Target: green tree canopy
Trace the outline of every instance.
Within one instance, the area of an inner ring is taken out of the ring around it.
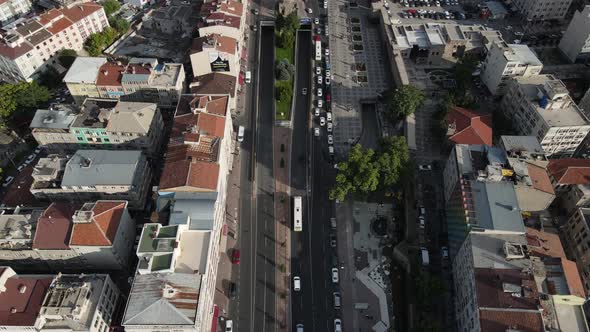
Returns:
[[[108,27],[99,33],[94,33],[90,35],[86,41],[85,46],[86,51],[92,56],[99,56],[107,46],[111,45],[119,35],[115,29],[111,27]]]
[[[109,23],[117,32],[117,33],[121,35],[127,32],[130,26],[129,22],[121,18],[111,18],[109,19]]]
[[[58,58],[58,60],[62,66],[69,69],[78,55],[76,51],[72,49],[64,49],[60,51]]]
[[[465,55],[456,64],[453,69],[455,79],[457,83],[457,88],[456,90],[460,96],[464,94],[469,86],[470,82],[472,81],[473,77],[472,75],[476,68],[478,61],[476,57],[472,55]]]
[[[383,96],[386,106],[386,111],[392,120],[397,120],[412,114],[424,103],[425,97],[424,93],[419,89],[410,85],[404,85],[397,89],[392,89],[385,92]]]
[[[38,81],[41,85],[46,87],[50,90],[52,90],[56,88],[61,84],[63,79],[61,74],[53,67],[49,67],[39,75]]]
[[[377,159],[377,163],[381,173],[380,182],[381,188],[388,188],[396,184],[404,172],[404,171],[408,164],[409,158],[409,151],[404,137],[396,136],[394,137],[386,137],[381,142],[381,150]]]
[[[50,91],[44,86],[39,85],[35,80],[31,82],[22,82],[14,84],[8,84],[0,85],[0,117],[6,119],[12,115],[20,108],[28,108],[26,109],[36,108],[50,99]]]
[[[105,0],[102,4],[103,7],[106,15],[109,16],[116,12],[120,9],[121,5],[121,4],[119,1],[115,0]]]

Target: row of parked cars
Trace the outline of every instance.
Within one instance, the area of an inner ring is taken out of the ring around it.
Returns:
[[[32,163],[37,157],[40,152],[41,152],[41,148],[38,148],[26,158],[24,162],[17,167],[17,170],[19,173]],[[7,188],[14,180],[14,176],[7,176],[2,184],[2,187]]]
[[[426,10],[420,9],[416,10],[414,9],[410,9],[399,13],[402,18],[429,18],[437,20],[442,19],[458,19],[462,20],[466,19],[466,15],[464,13],[457,11],[451,11],[437,12],[434,10]]]
[[[426,7],[435,6],[439,7],[443,5],[448,6],[458,6],[459,4],[457,0],[402,0],[398,3],[401,5],[405,7]]]

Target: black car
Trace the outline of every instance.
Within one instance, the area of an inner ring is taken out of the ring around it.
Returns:
[[[235,298],[237,295],[237,287],[236,283],[232,282],[229,283],[228,295],[230,299],[235,299]]]

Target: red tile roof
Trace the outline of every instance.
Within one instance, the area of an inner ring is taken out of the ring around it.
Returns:
[[[225,117],[219,116],[202,112],[198,114],[197,125],[198,130],[200,134],[203,134],[209,136],[223,137],[225,130]]]
[[[590,159],[583,159],[567,158],[565,159],[554,159],[550,160],[547,169],[548,172],[557,184],[590,184]]]
[[[29,44],[25,42],[22,42],[19,46],[15,47],[10,47],[6,44],[4,42],[0,42],[0,54],[6,57],[14,60],[25,54],[33,49],[33,47]]]
[[[580,275],[578,268],[575,262],[569,260],[565,258],[561,258],[561,263],[569,290],[572,295],[576,295],[583,298],[586,298],[586,294]]]
[[[206,191],[216,190],[219,173],[219,164],[210,162],[196,161],[182,160],[171,162],[167,161],[163,170],[159,186],[162,190],[180,187],[187,186]]]
[[[492,145],[491,114],[483,114],[463,108],[454,106],[447,116],[447,124],[455,126],[455,133],[448,138],[457,144],[479,144]]]
[[[90,223],[75,223],[73,226],[72,235],[70,241],[70,245],[92,246],[111,246],[115,240],[116,234],[120,224],[121,218],[125,210],[126,205],[126,201],[97,201],[92,209],[93,215],[92,219]]]
[[[125,70],[125,66],[119,65],[115,63],[110,63],[108,62],[100,67],[97,78],[96,83],[97,86],[122,86],[121,81],[122,75]]]
[[[63,13],[59,9],[53,8],[39,15],[39,22],[44,25],[48,24],[49,23],[53,20],[60,16],[63,16]]]
[[[0,326],[34,326],[36,320],[43,301],[53,278],[34,278],[13,276],[7,279],[5,284],[6,292],[0,292]]]
[[[221,73],[210,73],[195,77],[191,85],[190,89],[192,94],[211,95],[229,95],[233,97],[235,93],[236,83],[236,78],[233,76]]]
[[[208,26],[218,25],[222,25],[239,29],[241,22],[241,18],[239,17],[228,15],[221,12],[217,12],[210,14],[206,17],[205,21]]]
[[[523,273],[519,270],[513,269],[499,269],[475,268],[475,275],[478,304],[479,307],[502,308],[525,309],[536,309],[539,297],[538,290],[532,275]],[[503,284],[520,286],[522,292],[520,297],[512,296],[512,294],[503,290]]]
[[[205,45],[210,45],[211,49],[213,49],[230,54],[236,54],[237,48],[237,40],[233,38],[216,34],[211,34],[203,37],[195,38],[192,43],[191,50],[191,54],[195,53],[202,52]]]
[[[39,218],[32,246],[35,249],[43,249],[47,250],[54,249],[69,249],[69,242],[72,225],[72,216],[75,211],[75,207],[67,203],[52,203],[43,213]]]
[[[481,309],[479,310],[480,318],[481,332],[505,332],[511,330],[522,332],[544,332],[544,327],[542,317],[540,312],[511,311],[507,310]]]
[[[554,189],[546,169],[537,165],[531,163],[527,163],[528,172],[529,176],[532,182],[533,187],[536,189],[546,193],[553,194],[554,196],[555,192]]]
[[[52,26],[47,28],[47,30],[51,32],[53,34],[57,34],[74,24],[72,21],[67,18],[61,18],[52,24]]]
[[[566,256],[559,235],[546,232],[540,231],[534,228],[526,227],[526,237],[529,248],[530,253],[536,256],[543,257],[565,258]]]
[[[69,8],[63,8],[62,11],[68,18],[74,22],[77,22],[94,13],[102,9],[102,6],[92,2],[88,2],[84,3],[78,4]]]
[[[229,15],[238,16],[242,16],[243,12],[243,4],[239,2],[230,0],[226,1],[220,5],[219,11],[226,13]]]
[[[199,108],[205,108],[207,113],[214,114],[222,116],[226,116],[227,108],[228,103],[229,99],[227,96],[204,96],[198,99],[199,102],[198,105]]]

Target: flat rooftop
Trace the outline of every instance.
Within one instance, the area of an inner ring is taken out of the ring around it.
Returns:
[[[513,184],[509,182],[484,182],[471,180],[470,182],[473,199],[473,209],[475,218],[470,218],[471,225],[476,228],[508,232],[525,233],[525,228]]]
[[[205,274],[207,270],[207,259],[209,252],[209,248],[211,237],[211,232],[191,231],[186,231],[181,234],[180,243],[180,247],[181,253],[176,261],[175,273],[192,273]]]
[[[177,84],[181,70],[183,70],[182,64],[159,64],[155,68],[156,72],[153,78],[152,83],[153,86],[169,86],[173,87]]]
[[[506,59],[511,62],[518,62],[524,64],[535,66],[542,66],[542,62],[538,58],[536,54],[526,45],[518,44],[508,44],[506,49],[504,53]]]
[[[525,246],[528,244],[525,236],[521,234],[502,234],[485,232],[481,233],[475,232],[470,232],[474,266],[475,268],[506,269],[522,269],[531,265],[529,259],[507,259],[503,249],[507,243]]]

